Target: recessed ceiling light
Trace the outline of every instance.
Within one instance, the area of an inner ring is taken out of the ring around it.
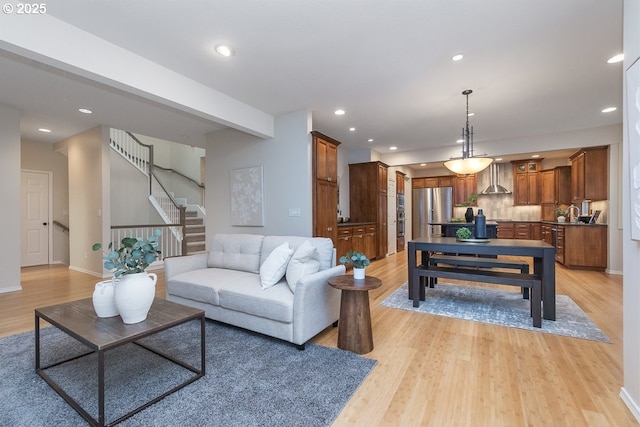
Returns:
[[[215,46],[215,48],[216,52],[223,56],[228,57],[234,56],[235,54],[235,50],[229,46],[227,45],[220,44]]]
[[[426,163],[421,163],[420,166],[426,166]]]
[[[539,154],[535,154],[530,157],[535,158],[537,158],[541,156]]]
[[[355,132],[356,128],[355,127],[351,127],[350,126],[349,131],[354,132]]]
[[[618,54],[608,59],[607,62],[611,64],[621,62],[624,60],[624,54]]]
[[[500,158],[495,158],[494,161],[501,161],[504,159]]]
[[[369,138],[367,141],[371,143],[372,142],[375,140],[373,138]]]
[[[462,143],[465,141],[463,139],[459,139],[455,142],[458,143]]]
[[[398,147],[396,146],[392,146],[388,148],[393,151],[396,150],[397,150]]]
[[[46,133],[50,133],[52,131],[49,129],[43,128],[39,128],[38,131]]]
[[[454,61],[460,61],[465,56],[461,53],[459,53],[454,55],[453,55],[451,59]]]
[[[79,108],[78,111],[84,114],[92,114],[93,112],[92,110],[85,108]]]
[[[617,108],[615,107],[608,107],[604,109],[600,112],[605,113],[607,113],[612,112],[617,110]]]
[[[468,112],[468,117],[474,116],[476,114],[472,112],[470,112],[469,114]]]
[[[340,116],[345,114],[346,113],[345,110],[341,109],[336,109],[334,113],[335,115],[339,115]]]

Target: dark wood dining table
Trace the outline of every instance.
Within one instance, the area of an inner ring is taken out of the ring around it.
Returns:
[[[534,274],[541,278],[543,295],[543,318],[547,320],[556,320],[555,294],[555,247],[540,240],[502,239],[493,239],[480,243],[458,241],[455,237],[446,237],[432,236],[408,241],[408,281],[409,289],[413,289],[413,270],[419,265],[428,265],[430,253],[448,253],[483,256],[497,256],[501,255],[525,257],[533,258]],[[417,251],[421,252],[420,264],[418,261]]]

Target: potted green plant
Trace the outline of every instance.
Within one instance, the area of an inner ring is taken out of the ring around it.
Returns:
[[[554,211],[555,214],[557,218],[557,222],[565,222],[565,214],[566,216],[565,210],[564,210],[559,206],[555,206]]]
[[[369,265],[370,261],[365,254],[355,251],[348,251],[345,256],[340,257],[340,263],[344,265],[353,265],[354,271],[354,279],[360,280],[365,278],[365,267]]]
[[[105,269],[109,270],[113,273],[112,286],[113,290],[112,294],[113,304],[125,323],[130,324],[144,321],[153,302],[157,277],[156,273],[147,273],[146,270],[152,262],[158,259],[161,253],[158,240],[161,235],[161,230],[154,230],[153,234],[146,239],[131,237],[126,237],[121,240],[121,245],[117,250],[113,248],[113,242],[109,244],[103,259]],[[106,305],[105,300],[109,298],[109,293],[99,288],[99,284],[103,288],[109,286],[102,282],[97,284],[94,293],[94,307],[99,317],[109,317],[100,315],[96,301],[97,297],[102,297],[102,303]],[[102,244],[96,242],[91,248],[95,251],[102,249]]]

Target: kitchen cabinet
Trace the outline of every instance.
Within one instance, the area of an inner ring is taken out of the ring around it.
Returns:
[[[568,268],[581,269],[591,269],[603,271],[607,266],[607,226],[602,224],[594,225],[565,225],[553,223],[551,224],[543,224],[546,234],[544,234],[546,242],[555,246],[556,250],[556,261]]]
[[[338,243],[337,224],[338,190],[337,185],[337,148],[340,142],[318,132],[313,131],[312,134],[312,176],[314,177],[312,185],[312,193],[313,205],[312,212],[314,228],[313,229],[313,236],[331,238],[333,243],[336,248]]]
[[[442,225],[442,232],[444,237],[456,237],[456,233],[459,229],[464,227],[467,228],[475,235],[475,223],[469,223],[461,222],[459,223],[448,223]],[[497,238],[497,223],[486,223],[487,238]]]
[[[370,258],[380,259],[386,257],[388,233],[387,225],[388,207],[387,192],[388,166],[381,162],[369,162],[365,163],[349,164],[350,215],[351,221],[363,223],[373,221],[376,225],[376,249],[374,253],[365,253]]]
[[[585,200],[590,200],[595,201],[608,199],[608,147],[597,147],[593,148],[587,148],[579,150],[570,157],[571,163],[571,177],[572,197],[574,204],[578,204]]]
[[[338,226],[338,235],[336,249],[337,255],[337,261],[342,256],[346,255],[347,252],[354,251],[360,252],[366,254],[374,254],[376,250],[376,224],[364,224],[362,225],[342,225]]]
[[[555,229],[555,234],[552,229],[552,236],[555,243],[556,251],[556,261],[564,264],[565,244],[564,245],[565,239],[565,226],[557,226]]]
[[[571,204],[572,200],[572,191],[571,174],[572,168],[569,166],[560,166],[553,169],[540,171],[541,191],[541,219],[548,221],[556,221],[556,215],[554,210],[556,206],[565,206]]]
[[[542,240],[548,244],[553,245],[554,245],[554,243],[552,233],[552,226],[549,224],[542,223],[544,224],[541,224],[541,240]]]
[[[412,179],[412,189],[421,188],[454,187],[454,176],[450,175],[448,176],[426,177]]]
[[[541,197],[540,186],[540,166],[541,158],[534,160],[525,160],[513,161],[513,205],[539,205]]]
[[[403,194],[405,194],[405,178],[406,174],[402,173],[403,172],[396,171],[396,192],[398,195]]]
[[[538,240],[542,240],[543,238],[542,224],[539,222],[515,221],[498,221],[498,232],[497,237],[504,239],[515,239]]]
[[[453,180],[453,193],[454,205],[464,205],[468,200],[472,193],[477,195],[477,174],[472,174],[470,175],[460,175],[456,176]],[[477,206],[477,202],[473,201],[469,206]]]
[[[515,238],[515,224],[512,222],[507,222],[499,221],[497,229],[497,238],[502,239],[511,239]]]

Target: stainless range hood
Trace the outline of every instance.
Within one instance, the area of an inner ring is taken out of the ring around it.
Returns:
[[[485,195],[494,194],[512,194],[509,190],[499,184],[499,164],[493,162],[489,167],[490,181],[490,185],[483,191],[479,193]]]

